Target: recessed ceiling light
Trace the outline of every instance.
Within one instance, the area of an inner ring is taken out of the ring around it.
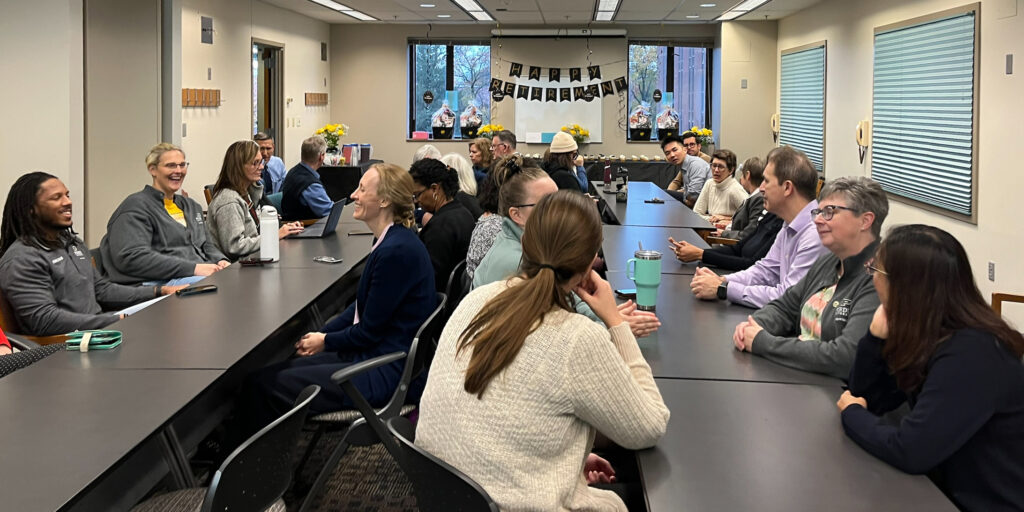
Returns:
[[[600,0],[598,4],[598,11],[616,11],[619,1],[620,0]]]
[[[614,15],[614,11],[598,11],[595,17],[595,21],[611,21]]]
[[[333,10],[340,11],[348,11],[352,10],[351,8],[339,3],[335,2],[331,0],[310,0],[315,3]]]
[[[350,11],[342,11],[342,13],[362,21],[379,21],[373,17],[363,13],[359,11],[352,10]]]
[[[709,8],[714,7],[718,4],[712,3],[704,3],[699,5],[703,8]]]
[[[686,18],[691,19],[697,19],[701,16],[697,15],[686,15]]]
[[[440,14],[436,16],[439,18],[449,18],[452,16],[449,14]]]
[[[487,12],[481,11],[470,11],[469,14],[479,21],[493,21],[493,19]]]
[[[425,3],[424,4],[420,4],[420,7],[423,8],[434,8],[435,6],[435,4],[431,4]]]

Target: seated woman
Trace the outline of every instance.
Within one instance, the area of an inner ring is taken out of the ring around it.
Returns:
[[[319,384],[323,389],[310,406],[313,414],[355,407],[339,387],[331,382],[330,377],[337,370],[368,359],[396,351],[408,351],[415,333],[436,306],[433,272],[429,255],[413,229],[413,182],[407,171],[392,164],[379,163],[371,166],[361,178],[357,189],[351,196],[354,206],[354,218],[363,221],[372,232],[376,241],[365,262],[365,267],[359,282],[356,302],[324,326],[323,332],[306,333],[295,345],[298,358],[269,366],[251,376],[242,395],[241,423],[253,431],[264,426],[290,408],[295,397],[309,384]],[[400,379],[404,361],[397,361],[356,377],[354,382],[372,406],[383,406],[392,395]],[[418,399],[418,390],[410,390],[410,400]]]
[[[720,216],[712,216],[710,221],[721,230],[719,237],[741,240],[753,233],[761,219],[764,209],[764,196],[760,189],[761,184],[764,180],[763,174],[765,163],[760,157],[751,157],[744,162],[740,170],[739,183],[749,196],[730,217]]]
[[[413,199],[428,213],[433,214],[429,221],[424,225],[419,235],[425,246],[433,264],[437,291],[444,291],[451,273],[459,262],[465,259],[471,234],[475,224],[475,218],[462,204],[455,200],[458,189],[458,173],[437,160],[427,158],[417,161],[411,167],[408,173],[414,181]]]
[[[811,211],[822,245],[830,251],[819,257],[801,280],[736,327],[733,338],[735,347],[797,369],[843,378],[848,376],[853,363],[857,342],[867,331],[873,313],[880,302],[863,264],[875,256],[882,224],[888,212],[888,198],[879,183],[867,177],[844,177],[828,182],[823,189],[818,207]]]
[[[725,149],[721,149],[714,152],[710,166],[712,174],[712,180],[706,180],[692,210],[706,220],[710,220],[715,216],[731,216],[748,197],[748,193],[733,177],[736,166],[736,157],[734,153]]]
[[[76,330],[101,328],[119,319],[117,310],[173,292],[183,287],[157,286],[134,287],[112,283],[98,272],[91,261],[89,249],[72,228],[72,203],[68,189],[57,177],[43,172],[32,172],[18,178],[7,195],[0,232],[0,288],[13,310],[19,333],[30,336],[51,336]]]
[[[477,268],[502,231],[503,216],[499,214],[499,191],[505,180],[512,174],[507,171],[506,166],[511,165],[517,168],[530,167],[519,153],[515,153],[499,160],[494,163],[493,168],[484,181],[478,195],[479,203],[484,212],[478,219],[472,233],[466,259],[466,273],[469,278],[473,280]]]
[[[640,449],[654,445],[664,433],[670,415],[630,328],[619,313],[610,285],[590,269],[602,241],[602,224],[591,199],[581,194],[561,191],[539,200],[523,234],[523,265],[517,278],[498,281],[473,291],[461,302],[442,333],[421,402],[416,443],[477,481],[503,510],[627,510],[617,494],[589,487],[592,443],[597,431],[626,449]],[[602,320],[607,328],[573,312],[570,291],[575,290]]]
[[[196,201],[178,194],[189,168],[182,149],[167,142],[153,146],[145,162],[154,182],[142,190],[127,197],[110,217],[100,248],[106,272],[114,282],[126,284],[148,283],[172,285],[194,283],[231,264],[226,257],[207,235],[202,208]]]
[[[961,510],[982,511],[1020,510],[1024,499],[1024,337],[990,308],[976,286],[967,254],[961,244],[948,233],[932,226],[910,225],[893,228],[879,249],[873,265],[868,266],[881,302],[867,332],[858,345],[848,389],[837,402],[846,434],[869,453],[907,473],[928,475]],[[878,416],[896,408],[907,401],[911,410],[897,425],[881,420]]]
[[[577,166],[576,162],[578,146],[572,136],[565,132],[558,131],[555,135],[544,158],[543,167],[560,190],[566,190],[583,191],[577,175]]]
[[[469,147],[469,157],[474,175],[477,182],[477,189],[481,187],[488,170],[492,164],[494,157],[491,148],[491,138],[479,137],[470,142]]]
[[[454,198],[463,205],[473,215],[474,219],[478,219],[484,212],[480,205],[477,197],[478,187],[469,161],[464,157],[456,153],[450,153],[445,155],[440,159],[443,164],[456,171],[458,178],[458,185],[459,189]]]
[[[227,149],[218,178],[214,187],[213,198],[209,205],[207,219],[207,227],[210,237],[220,250],[231,260],[236,260],[258,252],[260,247],[259,218],[258,206],[263,195],[262,175],[263,161],[259,151],[259,146],[253,141],[244,140],[235,142]],[[279,238],[304,230],[300,221],[282,224],[277,232]]]

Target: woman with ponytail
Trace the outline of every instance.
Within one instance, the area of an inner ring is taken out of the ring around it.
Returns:
[[[611,287],[590,268],[602,243],[601,221],[591,200],[575,191],[560,191],[540,199],[526,223],[522,241],[522,262],[519,275],[477,288],[460,303],[442,334],[422,401],[416,442],[480,483],[503,510],[627,510],[623,501],[615,493],[588,487],[588,483],[614,481],[614,472],[605,460],[589,455],[597,431],[624,448],[637,449],[651,446],[664,434],[669,414],[634,336],[615,303]],[[574,312],[571,304],[573,291],[589,305],[607,328]]]
[[[476,220],[475,216],[455,198],[459,192],[459,179],[457,171],[447,166],[439,160],[427,158],[414,162],[408,173],[414,182],[413,198],[423,209],[433,215],[420,231],[420,238],[426,247],[433,264],[437,291],[444,292],[450,275],[457,264],[466,258],[470,239]]]
[[[413,230],[413,182],[408,172],[396,165],[379,163],[368,168],[351,197],[355,219],[363,221],[372,232],[375,240],[360,279],[355,302],[318,332],[306,333],[295,345],[297,358],[269,366],[251,376],[242,395],[242,411],[238,420],[245,428],[233,433],[235,440],[243,440],[290,408],[295,398],[309,384],[319,384],[322,390],[310,406],[312,414],[356,407],[329,378],[335,371],[359,362],[396,351],[407,352],[416,331],[436,306],[433,269],[426,249]],[[381,407],[391,397],[400,379],[404,361],[400,360],[365,373],[354,381],[372,406]],[[409,400],[417,400],[419,390],[410,388]]]

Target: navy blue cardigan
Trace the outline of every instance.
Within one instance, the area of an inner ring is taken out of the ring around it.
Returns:
[[[430,257],[418,236],[410,229],[397,224],[390,227],[379,246],[368,255],[357,291],[357,301],[337,317],[325,325],[325,350],[337,352],[346,361],[358,362],[396,351],[408,351],[415,333],[436,306],[434,274]],[[405,360],[399,360],[369,373],[369,388],[359,385],[371,403],[379,403],[391,396],[401,376]],[[353,325],[356,307],[358,307],[360,322]]]

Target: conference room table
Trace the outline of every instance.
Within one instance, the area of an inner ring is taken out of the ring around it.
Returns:
[[[596,161],[590,161],[585,164],[585,170],[589,180],[599,187],[603,182],[605,164],[610,166],[613,179],[620,170],[625,170],[629,177],[629,181],[646,182],[651,182],[662,188],[667,187],[678,173],[679,168],[663,160],[651,160],[647,161],[639,160],[629,160],[621,161],[616,159],[607,161],[602,160]]]
[[[713,230],[714,226],[674,198],[654,183],[639,181],[635,182],[631,181],[627,184],[628,190],[626,203],[616,202],[615,193],[604,192],[602,188],[597,188],[620,225],[685,228],[708,231]],[[660,203],[646,202],[659,199]]]
[[[608,271],[626,271],[627,262],[641,246],[646,250],[655,250],[662,253],[661,273],[666,274],[674,274],[693,275],[698,267],[696,262],[685,263],[677,260],[671,250],[668,238],[671,237],[678,241],[684,241],[702,249],[708,249],[709,245],[692,229],[642,226],[624,226],[606,225],[603,229],[603,245],[605,262]]]

